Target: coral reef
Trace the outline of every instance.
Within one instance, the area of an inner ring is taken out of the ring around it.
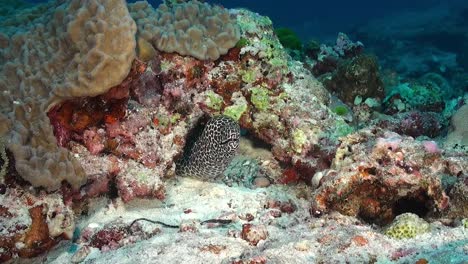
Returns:
[[[380,72],[376,58],[363,53],[363,44],[341,33],[331,46],[311,41],[303,47],[289,31],[274,30],[270,19],[245,9],[230,10],[197,1],[166,1],[155,10],[146,1],[127,4],[122,0],[55,0],[26,8],[20,3],[14,17],[10,10],[0,10],[0,103],[0,261],[21,257],[34,257],[53,249],[54,254],[31,261],[66,262],[81,262],[138,261],[142,262],[179,260],[183,262],[216,263],[294,263],[424,262],[434,252],[446,254],[447,248],[466,253],[460,241],[466,240],[467,157],[464,145],[466,103],[445,75],[434,72],[413,79],[403,78],[390,70]],[[184,164],[188,159],[190,172],[197,170],[197,178],[185,177]],[[425,232],[413,237],[422,226]]]
[[[339,64],[344,62],[348,59],[353,58],[363,53],[364,45],[360,42],[354,42],[345,34],[340,32],[337,37],[335,44],[336,45],[330,46],[313,41],[309,42],[306,46],[305,55],[306,55],[305,62],[307,68],[317,77],[321,75],[334,72]]]

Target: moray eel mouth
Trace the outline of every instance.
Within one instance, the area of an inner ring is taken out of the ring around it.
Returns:
[[[223,173],[236,154],[239,147],[240,135],[240,128],[238,123],[233,118],[221,115],[211,118],[204,128],[203,131],[191,147],[187,147],[184,151],[184,156],[176,165],[176,173],[178,176],[198,178],[205,180],[214,180],[222,176]]]

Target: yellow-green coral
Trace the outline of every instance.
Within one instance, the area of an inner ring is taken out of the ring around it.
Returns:
[[[405,213],[396,217],[389,227],[388,226],[384,233],[388,236],[397,239],[413,238],[419,235],[430,231],[430,225],[426,221],[415,214],[411,213]]]
[[[220,110],[223,102],[223,98],[218,94],[212,91],[208,91],[206,95],[207,95],[207,106],[212,109],[218,111]]]
[[[246,32],[252,34],[257,34],[261,33],[264,28],[269,27],[272,25],[272,21],[266,16],[262,16],[258,14],[245,9],[241,9],[242,13],[247,13],[250,15],[237,16],[237,24],[240,26],[241,32]]]
[[[240,72],[241,74],[242,81],[246,83],[252,83],[256,81],[256,71],[254,70],[244,70]]]
[[[252,103],[258,110],[263,111],[267,110],[269,106],[270,102],[269,97],[269,92],[270,91],[265,88],[261,87],[255,87],[250,89],[251,93],[251,98],[250,98]]]
[[[173,114],[170,118],[170,123],[173,125],[177,123],[180,119],[181,118],[181,114],[177,113]]]
[[[247,104],[240,104],[236,105],[233,105],[226,107],[223,114],[232,118],[237,121],[239,120],[242,115],[247,109]]]
[[[234,120],[238,121],[245,112],[247,111],[248,107],[247,101],[241,92],[234,92],[231,97],[231,101],[233,105],[226,107],[223,114],[234,119]]]
[[[303,131],[299,129],[295,129],[292,134],[293,140],[293,145],[294,151],[298,152],[298,153],[302,152],[302,148],[307,141],[307,137]]]

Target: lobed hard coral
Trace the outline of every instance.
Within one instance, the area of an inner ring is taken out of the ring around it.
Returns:
[[[464,147],[468,146],[468,126],[466,121],[466,117],[468,114],[468,104],[465,104],[458,109],[456,113],[452,116],[451,121],[451,129],[448,135],[446,144],[450,146],[457,146]]]
[[[149,3],[145,1],[140,1],[129,5],[130,11],[138,26],[138,36],[150,43],[158,50],[170,53],[175,52],[181,55],[189,55],[201,60],[216,60],[222,55],[226,54],[230,48],[234,47],[240,38],[239,28],[226,9],[219,6],[212,6],[208,4],[197,1],[193,1],[168,5],[163,3],[157,9],[153,9]]]
[[[0,72],[2,77],[0,81],[0,101],[2,105],[0,116],[0,134],[5,138],[6,146],[15,154],[16,168],[22,177],[36,187],[41,186],[51,190],[59,188],[63,180],[77,188],[85,182],[84,173],[76,159],[65,149],[58,146],[46,113],[52,107],[63,100],[81,96],[94,96],[102,93],[121,82],[130,70],[131,63],[135,55],[135,43],[134,36],[136,27],[128,12],[125,2],[121,0],[90,0],[83,2],[74,0],[66,3],[59,1],[48,3],[43,15],[28,17],[27,13],[20,13],[25,16],[17,23],[7,24],[0,34],[2,39]],[[44,7],[40,5],[36,9]]]

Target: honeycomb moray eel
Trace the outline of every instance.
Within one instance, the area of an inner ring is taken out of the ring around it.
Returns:
[[[184,156],[176,166],[176,173],[178,176],[191,177],[206,180],[215,180],[222,176],[222,174],[236,154],[239,147],[240,135],[240,127],[236,121],[229,117],[221,115],[214,117],[207,123],[200,136],[196,140],[191,148],[186,149]]]

